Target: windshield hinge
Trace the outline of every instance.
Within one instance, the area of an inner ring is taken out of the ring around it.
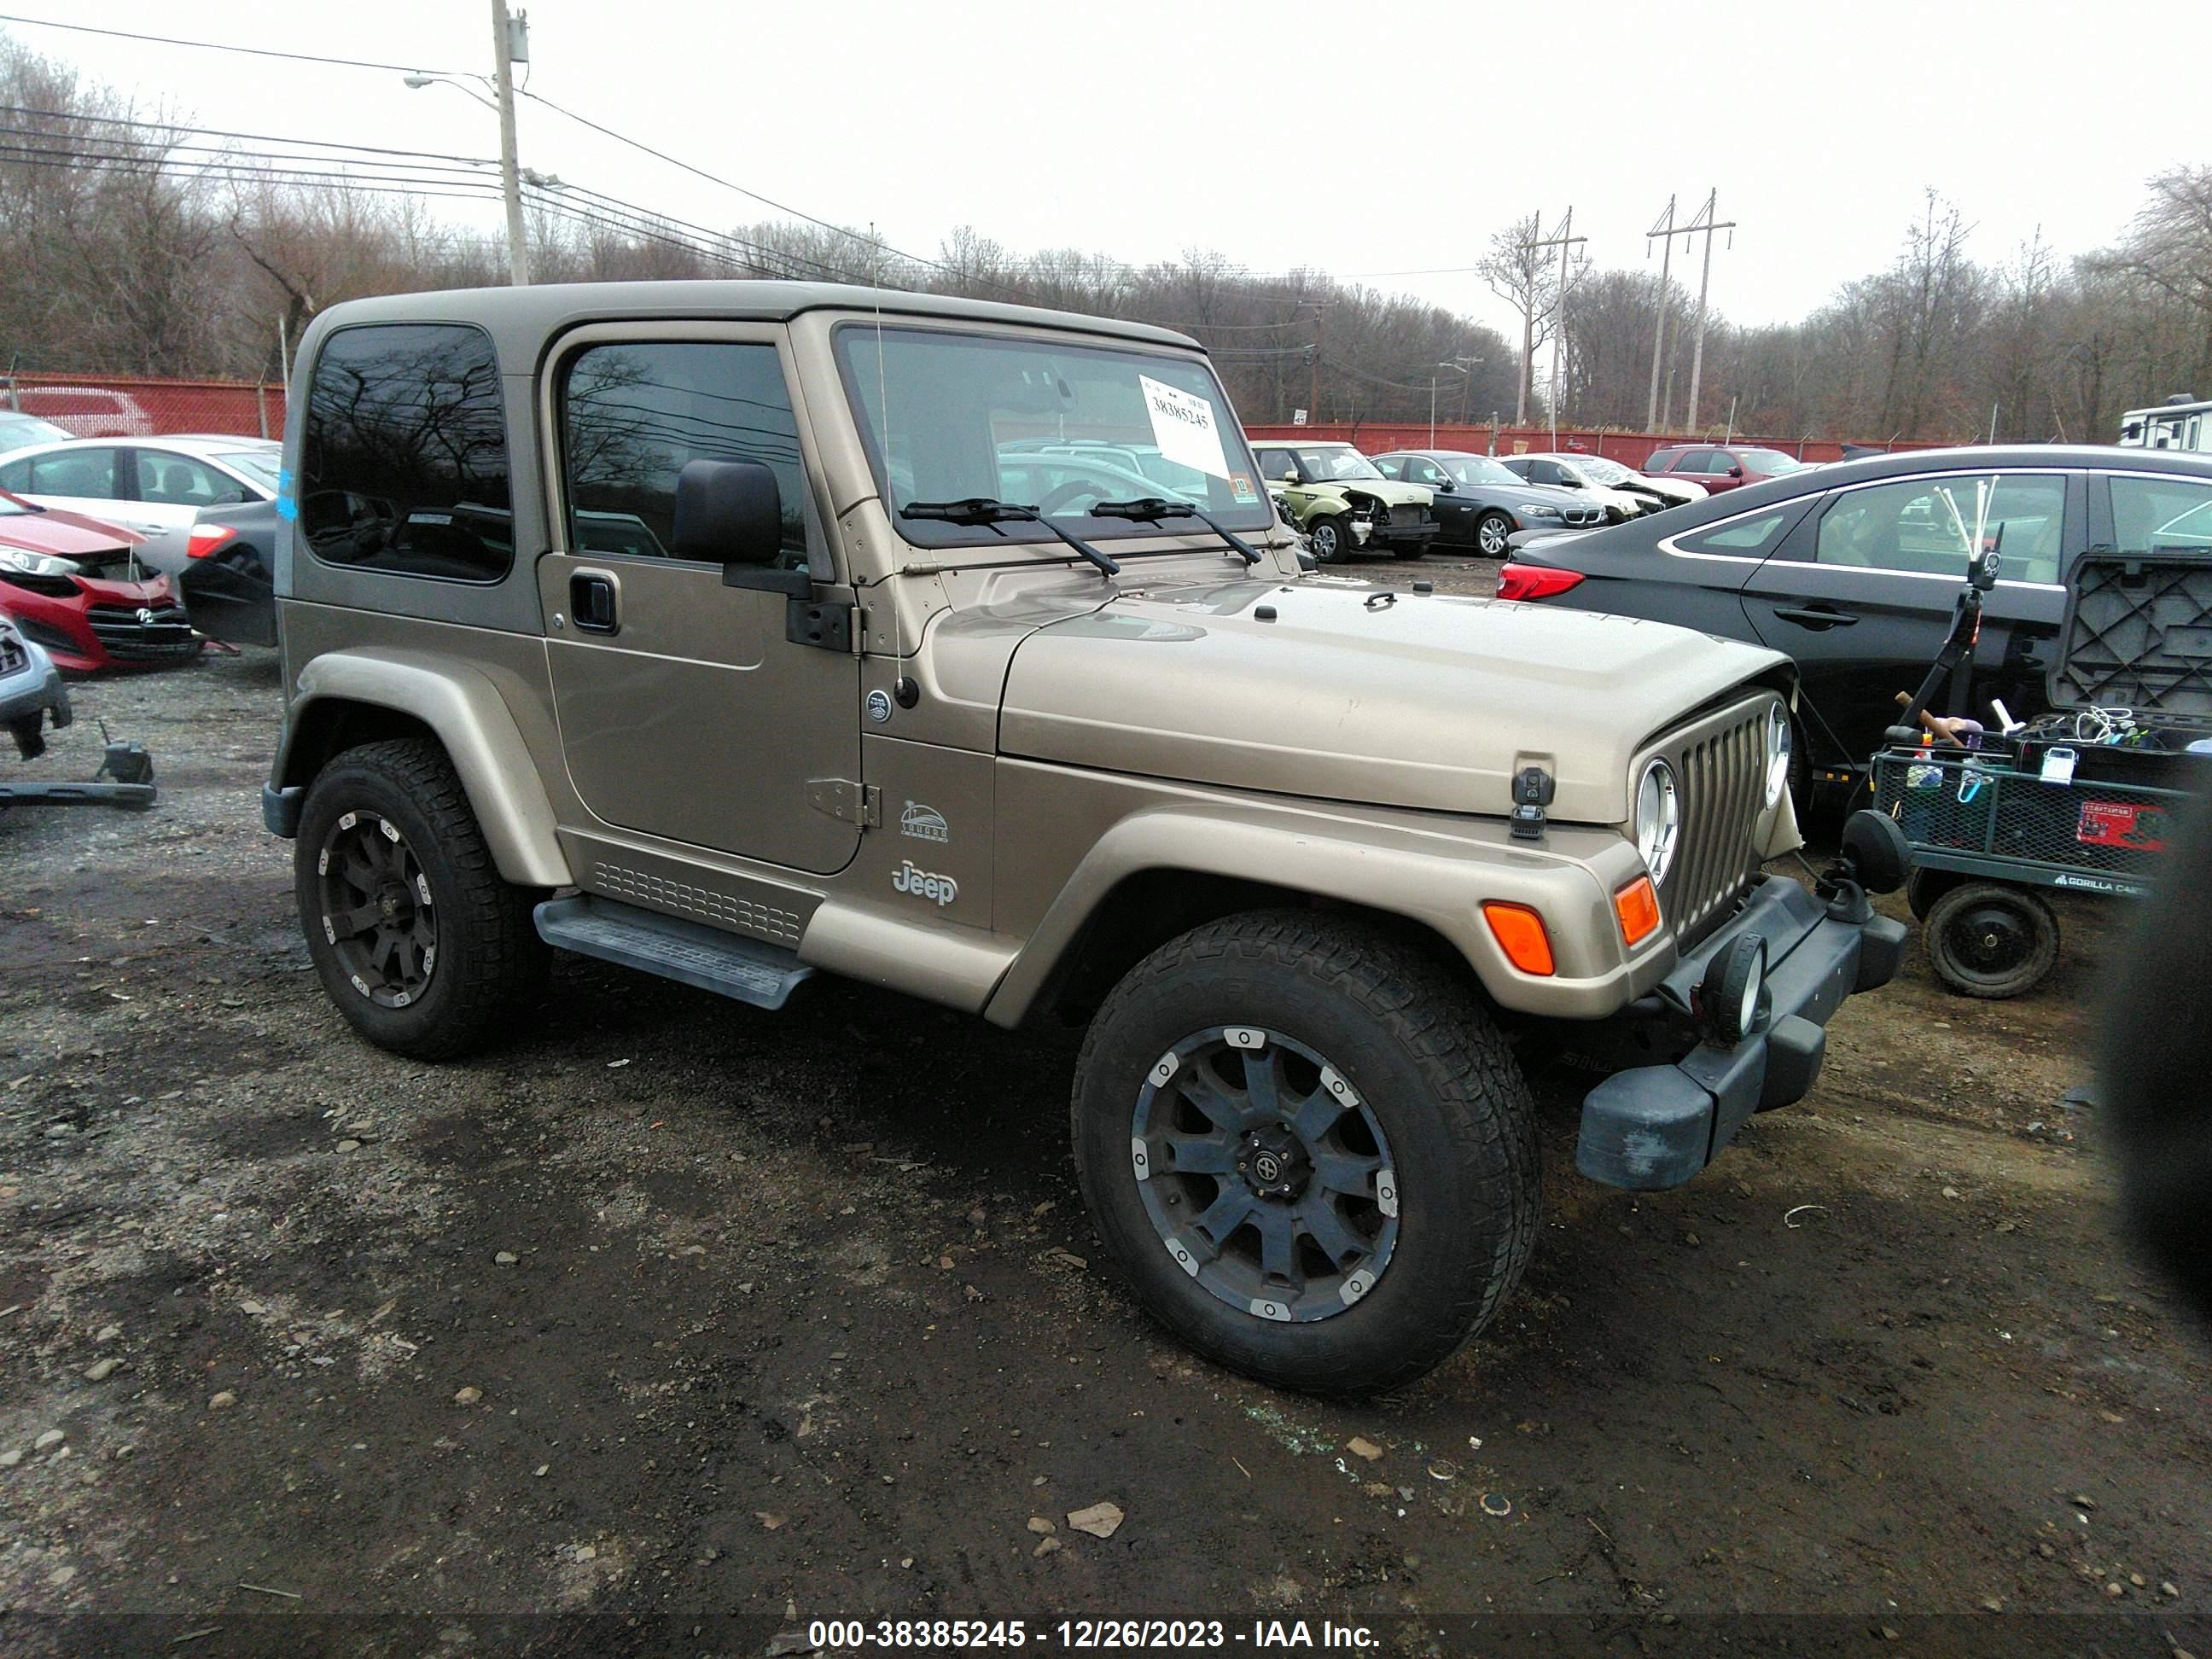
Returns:
[[[787,603],[787,641],[849,654],[854,649],[855,606],[848,603],[817,601],[810,599],[790,598]]]
[[[1554,779],[1541,767],[1527,767],[1516,775],[1512,787],[1513,805],[1510,817],[1510,835],[1513,839],[1541,840],[1547,822],[1544,808],[1553,801],[1555,791]]]
[[[807,787],[808,802],[814,809],[840,821],[852,823],[864,829],[879,827],[882,820],[880,788],[842,779],[827,778],[810,780]]]

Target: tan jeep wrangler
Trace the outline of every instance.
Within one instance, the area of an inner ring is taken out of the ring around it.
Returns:
[[[369,1042],[417,1058],[453,1056],[510,1032],[554,948],[589,954],[773,1010],[817,971],[850,975],[1011,1024],[1046,1017],[1088,1024],[1072,1094],[1075,1162],[1102,1240],[1143,1304],[1199,1351],[1271,1382],[1337,1392],[1400,1383],[1435,1365],[1494,1316],[1536,1237],[1539,1171],[1522,1060],[1571,1052],[1609,1073],[1584,1103],[1577,1164],[1595,1181],[1650,1188],[1687,1181],[1754,1111],[1798,1099],[1814,1080],[1832,1012],[1893,973],[1905,932],[1866,902],[1903,878],[1894,826],[1864,814],[1814,889],[1760,870],[1798,842],[1788,793],[1791,669],[1780,656],[1644,621],[1382,590],[1306,576],[1207,358],[1187,337],[1121,322],[914,295],[763,282],[520,288],[369,299],[324,313],[306,338],[289,423],[278,592],[289,708],[264,816],[296,844],[296,896],[316,965],[338,1008]]]

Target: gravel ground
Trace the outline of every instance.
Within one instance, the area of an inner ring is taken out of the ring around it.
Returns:
[[[504,1614],[570,1610],[605,1616],[589,1643],[532,1626],[545,1651],[646,1651],[730,1614],[764,1622],[682,1651],[760,1651],[767,1631],[827,1616],[1348,1618],[1498,1614],[1571,1650],[1652,1651],[1711,1615],[1811,1614],[1756,1650],[1828,1650],[1901,1631],[1905,1649],[2212,1651],[2211,1358],[2116,1239],[2094,1113],[2061,1101],[2082,1078],[2112,916],[2077,906],[2060,969],[2030,1000],[1980,1005],[1943,995],[1915,951],[1899,983],[1844,1011],[1813,1097],[1751,1124],[1720,1165],[1681,1191],[1635,1196],[1573,1175],[1574,1082],[1541,1078],[1547,1223],[1521,1296],[1489,1336],[1416,1388],[1353,1408],[1278,1395],[1191,1360],[1146,1322],[1104,1273],[1074,1195],[1064,1137],[1072,1038],[1000,1032],[884,993],[828,983],[778,1017],[574,959],[562,961],[539,1019],[489,1057],[434,1069],[356,1042],[308,972],[289,897],[289,848],[260,830],[256,799],[278,722],[275,659],[252,652],[161,676],[80,685],[81,724],[33,773],[88,775],[100,716],[155,750],[163,797],[150,813],[23,809],[0,817],[0,1645],[18,1651],[491,1651]],[[1360,573],[1485,592],[1492,567],[1447,556]],[[1125,1516],[1106,1539],[1073,1528],[1069,1515],[1107,1501]],[[397,1646],[351,1618],[434,1615]],[[159,1615],[88,1638],[82,1613]]]

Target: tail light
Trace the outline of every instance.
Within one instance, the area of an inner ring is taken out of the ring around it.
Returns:
[[[1497,598],[1512,602],[1541,599],[1560,594],[1580,584],[1585,579],[1581,573],[1571,570],[1509,562],[1500,567]]]
[[[206,557],[238,538],[238,532],[232,527],[212,524],[199,524],[192,526],[189,533],[186,550],[188,558],[199,559]]]

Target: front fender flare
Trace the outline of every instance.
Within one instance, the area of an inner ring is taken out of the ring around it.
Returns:
[[[445,658],[379,647],[327,653],[312,659],[301,671],[286,720],[284,746],[277,757],[274,777],[279,786],[304,785],[309,779],[291,776],[293,738],[310,725],[317,705],[344,703],[391,710],[419,719],[439,738],[455,768],[502,878],[521,885],[546,888],[573,885],[573,877],[559,844],[554,811],[513,714],[493,681],[482,672]]]
[[[1243,802],[1204,801],[1150,807],[1117,821],[1093,844],[1016,957],[983,1012],[995,1024],[1018,1025],[1093,915],[1126,878],[1163,870],[1264,883],[1327,901],[1401,916],[1432,930],[1463,957],[1498,1006],[1569,1018],[1602,1018],[1659,980],[1676,958],[1668,931],[1631,951],[1621,943],[1609,895],[1644,869],[1632,848],[1614,831],[1561,825],[1550,829],[1542,850],[1508,839],[1504,824],[1489,819],[1437,830],[1360,820],[1334,813]],[[1486,899],[1531,905],[1547,919],[1557,963],[1556,975],[1538,979],[1514,969],[1482,918],[1480,906]]]

